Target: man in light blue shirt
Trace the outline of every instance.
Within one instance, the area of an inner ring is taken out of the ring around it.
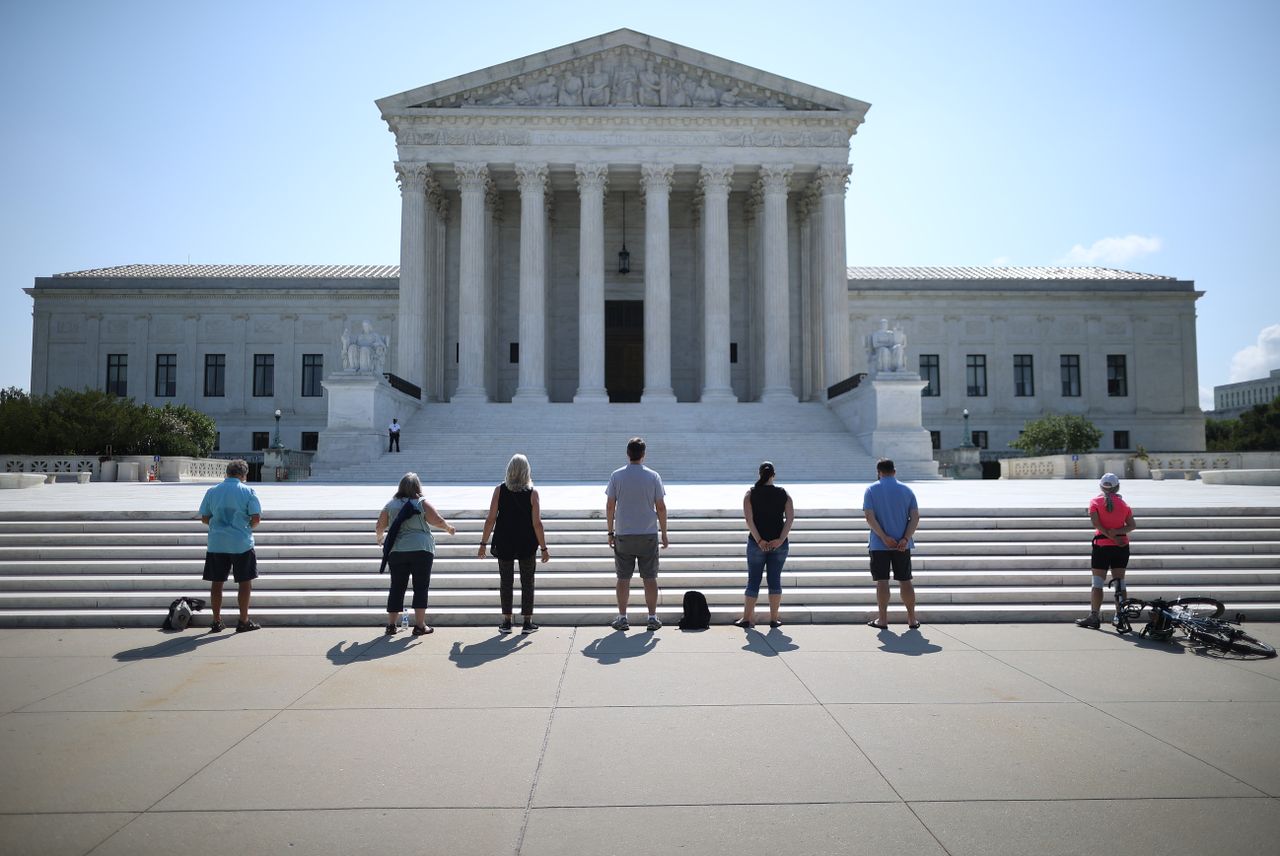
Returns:
[[[642,438],[634,437],[627,444],[628,465],[613,472],[607,487],[606,514],[609,546],[614,550],[618,615],[611,623],[613,629],[623,631],[629,629],[627,614],[632,576],[638,563],[648,611],[647,629],[654,632],[662,626],[656,613],[658,598],[659,533],[662,548],[668,547],[667,520],[664,498],[665,490],[660,475],[643,464],[647,446]]]
[[[220,618],[224,583],[232,572],[238,585],[239,620],[236,629],[237,633],[260,629],[260,625],[250,620],[248,614],[252,582],[257,576],[253,530],[261,521],[261,505],[254,491],[247,486],[248,464],[242,458],[228,462],[225,481],[205,492],[199,511],[202,522],[209,526],[207,551],[202,579],[211,583],[210,605],[214,616],[210,632],[219,632],[225,628]]]
[[[897,481],[894,461],[882,458],[877,464],[878,481],[867,488],[864,494],[863,509],[869,528],[869,548],[871,573],[876,585],[878,617],[867,622],[868,626],[886,630],[888,624],[888,606],[890,598],[889,577],[890,569],[899,584],[900,597],[906,609],[909,629],[918,629],[919,625],[915,615],[915,597],[911,571],[910,550],[913,546],[912,538],[920,519],[916,498],[910,488]]]

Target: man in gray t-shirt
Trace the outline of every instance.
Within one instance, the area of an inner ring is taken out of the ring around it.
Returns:
[[[638,563],[648,612],[647,630],[653,631],[662,627],[656,613],[658,599],[657,575],[660,537],[662,549],[668,546],[665,492],[660,475],[643,464],[647,445],[642,438],[634,437],[627,444],[628,465],[613,472],[608,483],[606,511],[609,545],[614,551],[617,578],[616,593],[619,614],[610,625],[617,630],[629,630],[627,615],[631,580]]]

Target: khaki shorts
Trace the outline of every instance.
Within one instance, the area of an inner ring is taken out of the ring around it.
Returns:
[[[645,580],[657,579],[659,552],[659,538],[657,534],[649,535],[615,535],[614,557],[617,579],[628,580],[632,578],[636,566],[638,563],[641,578]]]

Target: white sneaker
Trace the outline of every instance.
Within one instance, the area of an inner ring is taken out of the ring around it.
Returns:
[[[629,629],[629,621],[625,615],[620,615],[612,621],[610,625],[614,630],[621,631],[625,631]]]
[[[661,628],[662,623],[657,616],[653,616],[648,619],[647,626],[647,631],[655,631]]]

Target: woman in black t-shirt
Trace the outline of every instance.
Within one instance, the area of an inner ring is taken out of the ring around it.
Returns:
[[[542,562],[550,561],[541,519],[538,493],[533,487],[529,462],[525,456],[517,453],[510,459],[504,483],[495,488],[484,527],[478,557],[485,558],[490,534],[493,533],[492,554],[498,561],[500,580],[500,596],[503,619],[499,629],[500,633],[509,633],[512,629],[514,566],[519,561],[521,585],[521,601],[523,621],[522,634],[535,632],[539,626],[533,622],[535,552],[540,549]]]
[[[788,535],[794,519],[793,503],[787,492],[773,484],[776,473],[773,463],[766,461],[759,466],[759,480],[745,495],[743,504],[744,516],[750,535],[747,545],[748,582],[744,594],[744,608],[742,617],[734,621],[734,625],[747,629],[754,625],[754,613],[762,577],[767,577],[770,612],[770,628],[780,627],[781,572],[789,551]]]

